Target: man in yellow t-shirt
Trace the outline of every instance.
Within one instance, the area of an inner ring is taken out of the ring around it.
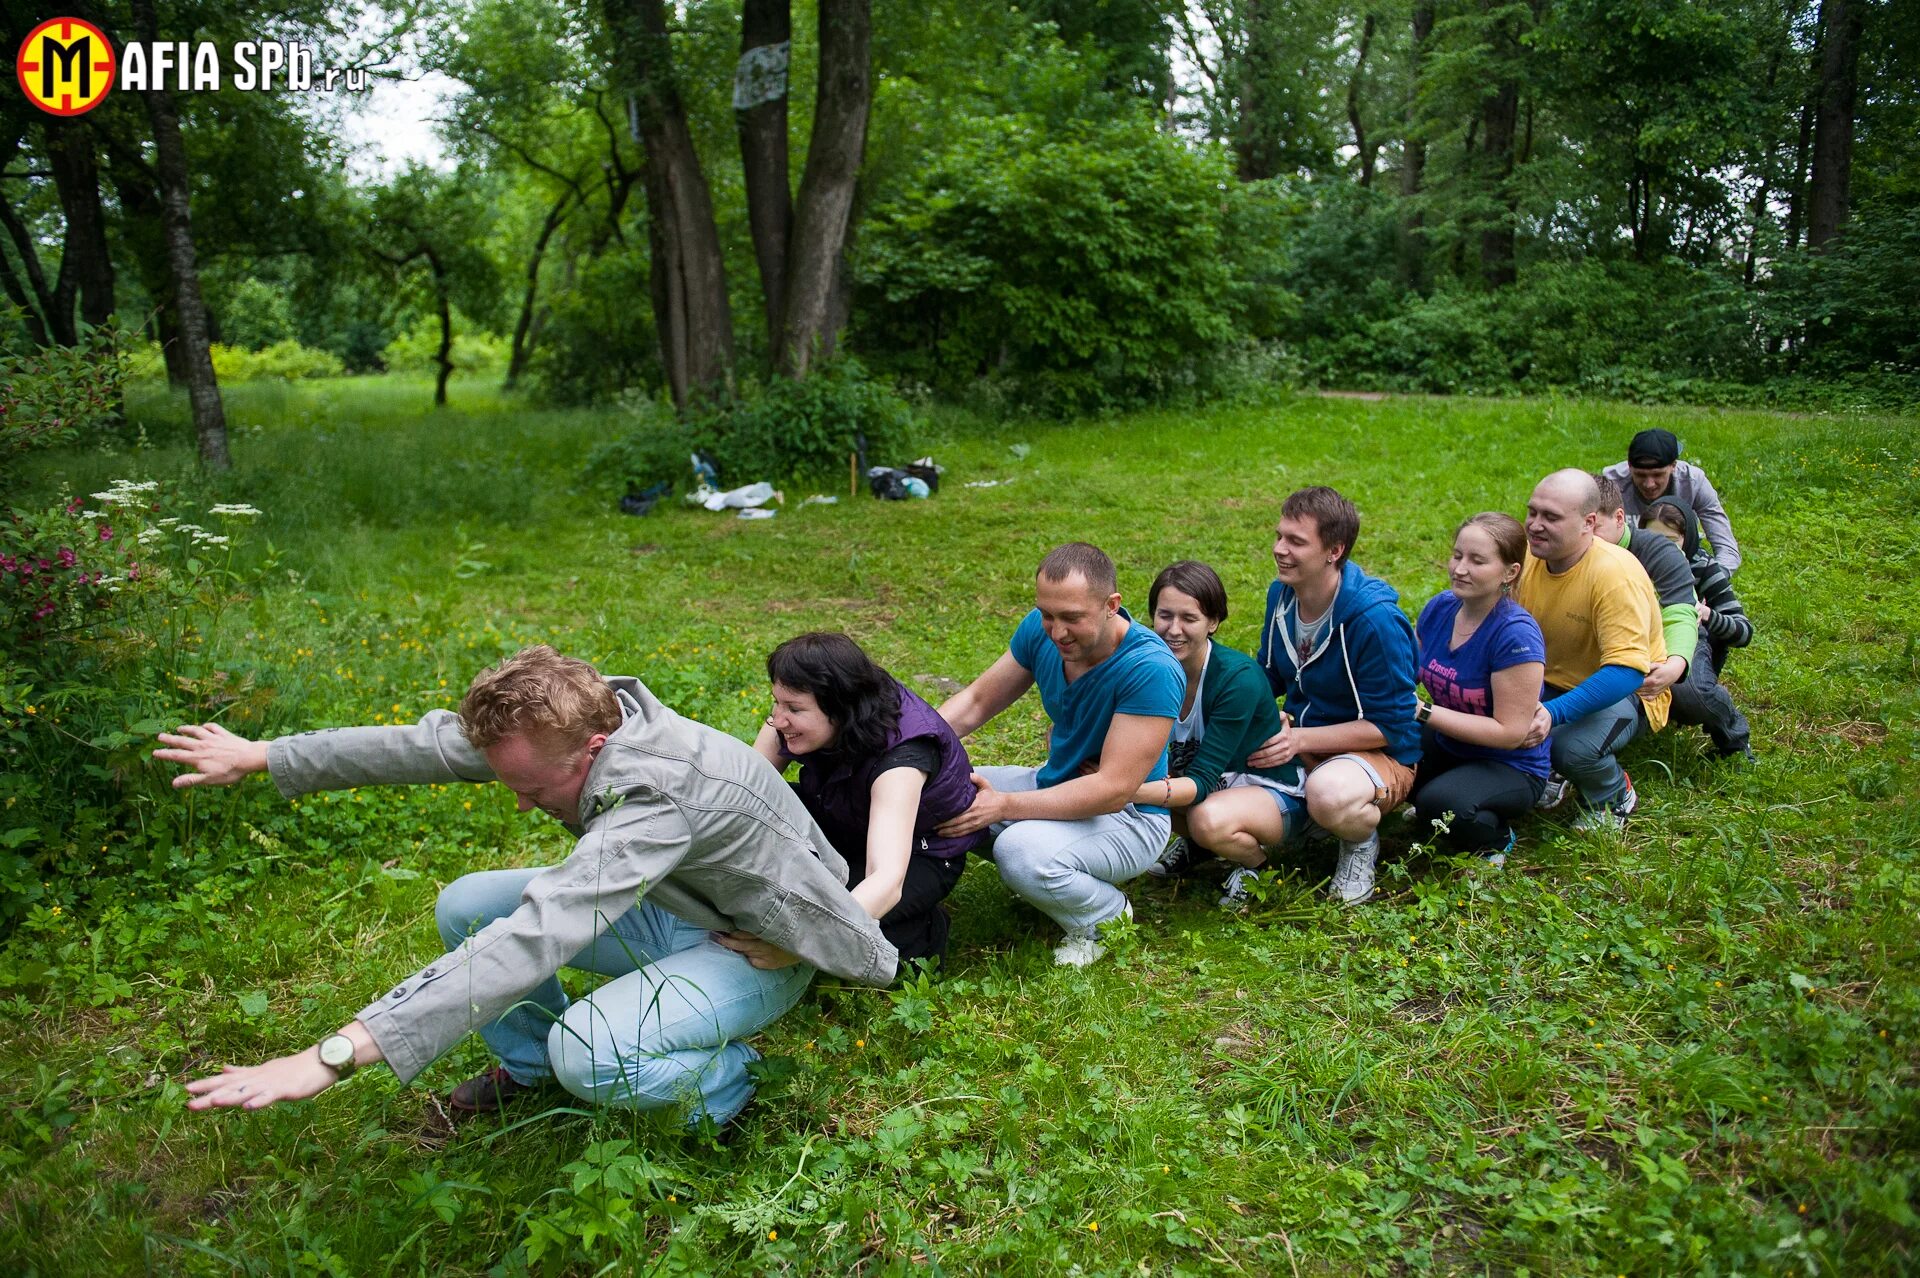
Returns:
[[[1568,468],[1542,479],[1529,499],[1526,529],[1530,551],[1513,596],[1538,621],[1546,646],[1545,690],[1527,745],[1549,738],[1554,771],[1579,790],[1586,810],[1575,820],[1575,829],[1622,829],[1638,801],[1630,779],[1617,761],[1617,751],[1644,730],[1660,730],[1667,721],[1672,694],[1665,689],[1643,699],[1639,694],[1647,673],[1667,657],[1657,596],[1646,573],[1632,553],[1595,537],[1601,495],[1590,473]]]

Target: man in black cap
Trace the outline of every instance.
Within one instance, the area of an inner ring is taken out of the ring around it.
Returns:
[[[1640,517],[1657,500],[1665,495],[1685,500],[1697,515],[1702,535],[1710,545],[1714,556],[1730,576],[1737,571],[1743,559],[1728,517],[1712,483],[1698,466],[1680,460],[1680,442],[1671,431],[1653,427],[1635,434],[1630,444],[1626,461],[1606,468],[1603,473],[1620,487],[1630,521],[1637,525]]]

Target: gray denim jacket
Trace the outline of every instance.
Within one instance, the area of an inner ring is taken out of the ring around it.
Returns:
[[[516,912],[491,924],[363,1009],[358,1015],[398,1076],[409,1081],[467,1033],[491,1022],[585,948],[642,895],[695,926],[752,933],[852,982],[880,986],[892,981],[898,953],[846,888],[848,867],[789,787],[763,758],[737,739],[666,709],[637,679],[609,677],[626,719],[605,745],[584,781],[577,820],[564,824],[579,841],[568,858],[531,879]],[[485,756],[467,742],[457,715],[436,709],[411,726],[342,728],[279,738],[268,745],[269,772],[283,796],[366,785],[493,781]]]

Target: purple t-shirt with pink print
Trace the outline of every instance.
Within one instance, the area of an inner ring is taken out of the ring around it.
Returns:
[[[1492,716],[1492,674],[1516,665],[1545,661],[1544,639],[1535,619],[1509,597],[1501,596],[1491,613],[1459,648],[1450,648],[1453,625],[1460,609],[1459,600],[1451,590],[1438,593],[1423,609],[1416,625],[1419,652],[1419,677],[1435,704],[1463,713]],[[1510,749],[1471,744],[1437,732],[1441,746],[1459,758],[1500,761],[1531,775],[1546,778],[1550,769],[1548,744]]]

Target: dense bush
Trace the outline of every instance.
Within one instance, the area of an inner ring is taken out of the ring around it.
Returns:
[[[289,337],[256,350],[218,344],[212,345],[211,352],[216,378],[223,382],[239,382],[270,379],[294,380],[343,376],[347,371],[343,360],[331,352],[303,346]]]
[[[493,375],[503,372],[507,366],[509,344],[506,339],[480,330],[456,311],[453,318],[453,340],[450,357],[456,373]],[[436,358],[442,338],[437,315],[422,315],[408,328],[389,342],[382,355],[389,371],[411,373],[437,371]]]
[[[189,857],[176,822],[192,820],[191,809],[160,800],[161,782],[141,762],[152,733],[182,713],[242,725],[259,714],[269,693],[217,661],[216,638],[222,615],[245,600],[254,572],[243,572],[235,555],[257,510],[245,505],[213,505],[201,515],[212,527],[188,521],[189,505],[166,500],[155,481],[121,481],[101,492],[35,510],[13,510],[0,519],[0,735],[7,763],[0,775],[0,931],[10,930],[36,903],[84,898],[99,889],[122,894],[145,882],[175,890],[184,876],[175,862]]]
[[[842,358],[819,366],[805,379],[744,380],[735,390],[694,405],[684,416],[676,416],[667,405],[633,396],[622,402],[632,425],[591,453],[587,467],[590,483],[642,490],[664,480],[684,486],[691,478],[689,456],[697,449],[712,456],[723,485],[731,487],[759,481],[836,478],[846,472],[848,456],[863,446],[871,464],[895,464],[908,458],[917,424],[907,401],[872,377],[856,359]]]
[[[1076,412],[1153,399],[1235,337],[1235,290],[1221,227],[1231,177],[1223,159],[1158,130],[1149,118],[1130,114],[1112,123],[1048,130],[1021,116],[979,120],[871,214],[859,243],[855,345],[878,364],[947,393],[965,392],[976,379],[997,378],[1027,410]]]
[[[608,254],[583,260],[565,286],[548,289],[529,369],[535,393],[545,402],[562,406],[610,401],[628,387],[658,386],[663,379],[649,301],[647,262],[639,255]]]
[[[56,346],[0,353],[0,476],[4,476],[15,459],[36,449],[82,441],[112,428],[121,421],[125,363],[121,355],[125,335],[109,324],[88,329],[81,343],[73,347]]]

